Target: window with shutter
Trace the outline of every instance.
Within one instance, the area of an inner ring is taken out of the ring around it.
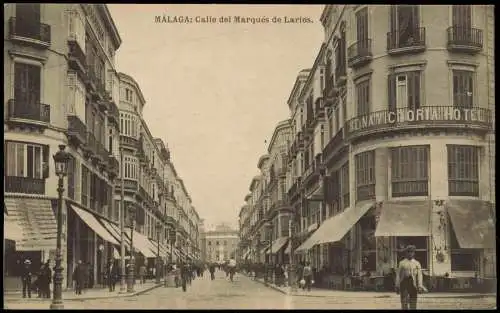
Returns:
[[[429,146],[410,146],[406,147],[391,148],[391,176],[392,196],[395,197],[420,196],[424,196],[428,195],[428,182]]]
[[[474,72],[465,70],[453,70],[452,74],[453,78],[453,106],[461,108],[472,108],[474,103],[474,95],[473,91],[474,89]]]
[[[473,146],[447,145],[448,161],[448,174],[449,196],[466,196],[479,197],[479,147]]]
[[[356,201],[369,200],[375,198],[375,151],[373,150],[358,154],[355,159],[356,175]]]
[[[391,29],[388,44],[389,49],[401,48],[413,46],[417,42],[421,42],[423,39],[420,33],[420,21],[418,5],[391,5]]]

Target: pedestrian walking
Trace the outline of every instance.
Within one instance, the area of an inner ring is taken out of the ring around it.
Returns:
[[[312,269],[310,265],[310,262],[306,262],[304,267],[303,270],[303,278],[305,282],[303,289],[306,290],[311,291],[312,280],[312,276],[313,274]]]
[[[118,279],[118,268],[115,264],[114,259],[110,258],[107,265],[106,272],[107,284],[110,292],[116,291],[115,290],[115,286]]]
[[[215,280],[215,268],[216,268],[215,264],[211,263],[209,267],[209,269],[211,280]]]
[[[73,279],[75,282],[75,292],[77,295],[81,295],[85,281],[86,272],[81,260],[79,260],[77,265],[73,273]]]
[[[401,306],[403,310],[417,310],[417,303],[418,293],[421,293],[425,291],[423,284],[422,268],[420,262],[414,258],[415,252],[415,246],[410,245],[405,248],[406,257],[400,261],[396,274],[396,292],[400,294]]]
[[[43,279],[41,283],[42,289],[42,297],[50,299],[51,298],[50,291],[50,283],[52,279],[52,271],[50,267],[50,260],[47,260],[42,269],[42,275]]]
[[[30,297],[31,299],[31,287],[32,287],[31,283],[32,275],[31,264],[31,260],[27,258],[24,262],[22,272],[21,278],[22,282],[22,288],[23,298],[26,298],[27,295],[29,299]]]
[[[146,280],[147,271],[146,267],[143,263],[139,268],[139,275],[140,283],[143,284],[147,281]]]

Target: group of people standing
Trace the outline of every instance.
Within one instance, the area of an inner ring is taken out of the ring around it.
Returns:
[[[23,264],[23,269],[21,275],[22,286],[22,290],[23,298],[31,298],[31,293],[32,289],[37,290],[38,292],[38,298],[51,298],[50,291],[50,285],[52,278],[52,271],[50,267],[50,260],[46,261],[37,272],[33,273],[32,267],[32,263],[30,259],[26,259]],[[34,282],[31,281],[36,274],[36,278]]]

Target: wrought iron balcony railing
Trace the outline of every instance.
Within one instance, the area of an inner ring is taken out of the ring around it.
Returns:
[[[371,39],[363,39],[365,40],[358,41],[351,45],[348,49],[348,65],[351,67],[356,67],[361,66],[366,64],[372,60],[372,43]]]
[[[483,46],[483,31],[480,29],[470,27],[452,26],[447,29],[448,37],[448,50],[463,50],[473,52],[482,50]]]
[[[12,16],[9,20],[9,34],[12,39],[18,39],[23,40],[24,38],[34,40],[41,44],[45,46],[49,46],[51,42],[51,29],[50,25],[31,20],[21,19]]]
[[[35,103],[30,103],[13,99],[8,100],[9,119],[20,119],[39,122],[47,124],[51,123],[50,122],[50,105],[34,102]]]
[[[410,27],[404,30],[398,30],[391,32],[387,32],[387,49],[390,54],[402,53],[409,52],[415,52],[424,50],[426,46],[426,31],[425,27]]]
[[[45,194],[45,179],[40,179],[28,177],[5,176],[5,191],[7,192],[29,194]]]

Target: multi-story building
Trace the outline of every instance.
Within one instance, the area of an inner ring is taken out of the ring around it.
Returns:
[[[288,199],[295,209],[294,254],[297,258],[310,260],[316,269],[327,266],[334,282],[351,273],[367,273],[379,277],[387,267],[395,267],[405,245],[412,244],[417,247],[416,257],[421,263],[427,277],[452,277],[456,288],[467,286],[471,277],[496,278],[494,171],[494,96],[493,7],[485,5],[389,5],[327,5],[321,17],[325,36],[312,67],[299,73],[288,102],[291,114],[293,138],[289,150]],[[435,286],[437,279],[430,279],[429,287]]]
[[[250,258],[252,249],[250,236],[251,232],[250,226],[252,209],[251,203],[249,203],[252,196],[250,193],[245,196],[245,204],[241,208],[239,214],[238,222],[239,226],[239,237],[240,237],[238,253],[237,257],[239,262],[251,259]]]
[[[227,225],[223,224],[215,226],[215,229],[207,230],[203,235],[206,245],[204,248],[206,252],[206,262],[216,262],[221,263],[231,258],[235,258],[238,248],[239,239],[238,230],[233,229]]]
[[[70,155],[64,191],[62,244],[64,275],[67,286],[73,286],[70,274],[78,260],[91,264],[95,281],[100,283],[107,258],[120,257],[120,216],[128,223],[125,240],[128,254],[130,242],[128,225],[130,208],[134,208],[136,231],[134,245],[145,259],[158,257],[158,246],[162,258],[172,252],[165,248],[169,228],[183,234],[182,239],[195,242],[198,235],[197,227],[187,227],[198,223],[199,216],[189,202],[179,204],[174,195],[179,178],[170,159],[170,153],[161,140],[152,137],[141,115],[145,102],[139,87],[132,77],[117,72],[114,63],[115,53],[122,42],[106,5],[54,4],[10,4],[5,7],[4,21],[7,30],[5,41],[4,101],[5,161],[5,203],[6,223],[19,224],[23,234],[6,234],[7,238],[14,237],[15,246],[9,240],[6,252],[6,275],[18,276],[20,261],[29,257],[36,266],[47,259],[54,260],[56,245],[57,178],[52,156],[59,150],[58,146],[62,144]],[[184,212],[188,222],[181,227],[176,218],[178,211]]]

